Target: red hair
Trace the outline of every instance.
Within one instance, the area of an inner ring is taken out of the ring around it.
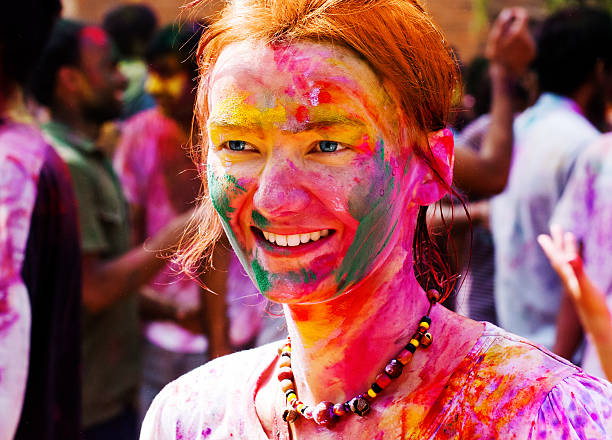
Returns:
[[[209,75],[223,49],[232,43],[246,41],[259,41],[269,44],[289,44],[296,41],[309,41],[335,44],[349,48],[358,56],[366,60],[382,80],[385,88],[399,106],[400,122],[420,140],[417,153],[428,163],[432,164],[427,146],[427,133],[446,127],[450,113],[453,91],[459,81],[456,62],[442,34],[416,0],[234,0],[228,2],[216,20],[212,21],[201,39],[197,55],[200,68],[200,80],[196,105],[196,117],[201,129],[201,145],[194,149],[194,156],[200,168],[205,187],[206,179],[204,165],[207,152],[207,137],[204,132],[208,115],[208,98]],[[187,271],[197,268],[203,257],[211,255],[211,246],[222,231],[205,188],[193,226],[190,241],[180,244],[179,257]],[[191,5],[199,5],[207,0],[194,0]]]

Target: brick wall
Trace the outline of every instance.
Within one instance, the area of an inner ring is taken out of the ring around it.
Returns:
[[[463,60],[468,61],[482,50],[487,29],[487,23],[478,23],[474,16],[473,5],[474,0],[422,0],[423,4],[443,31],[451,45],[455,47]],[[99,22],[107,10],[122,3],[139,2],[144,2],[150,5],[157,13],[162,23],[168,23],[176,20],[180,13],[185,20],[193,14],[185,11],[181,12],[180,5],[184,4],[184,0],[64,0],[64,16],[94,22]],[[488,15],[489,20],[496,16],[504,5],[520,5],[528,7],[535,16],[543,16],[543,0],[489,0]],[[222,0],[206,0],[206,6],[201,9],[201,15],[210,14],[222,4]]]

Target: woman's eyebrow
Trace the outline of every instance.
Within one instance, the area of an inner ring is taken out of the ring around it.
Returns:
[[[294,134],[308,131],[331,128],[338,128],[344,126],[359,127],[363,127],[367,124],[361,120],[347,116],[341,115],[335,115],[329,117],[301,122],[287,122],[280,124],[282,131]],[[262,131],[264,123],[260,119],[248,120],[242,117],[238,120],[231,120],[234,118],[215,117],[208,120],[208,124],[209,129],[219,129],[231,131]]]

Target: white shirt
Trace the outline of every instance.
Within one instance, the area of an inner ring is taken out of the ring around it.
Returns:
[[[562,295],[562,284],[536,241],[537,235],[549,232],[549,223],[556,205],[563,194],[577,157],[581,151],[598,137],[599,133],[584,117],[576,104],[570,99],[548,93],[544,93],[537,102],[518,117],[514,126],[515,141],[513,157],[508,184],[505,190],[491,201],[491,225],[496,253],[495,298],[499,324],[505,329],[551,348],[555,338],[555,323]]]

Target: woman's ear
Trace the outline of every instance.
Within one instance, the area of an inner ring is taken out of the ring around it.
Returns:
[[[454,148],[453,135],[450,129],[445,128],[436,132],[429,133],[428,137],[429,149],[426,153],[430,163],[423,163],[425,170],[421,183],[416,189],[414,200],[417,204],[424,206],[435,203],[447,194],[452,183],[454,162]]]

